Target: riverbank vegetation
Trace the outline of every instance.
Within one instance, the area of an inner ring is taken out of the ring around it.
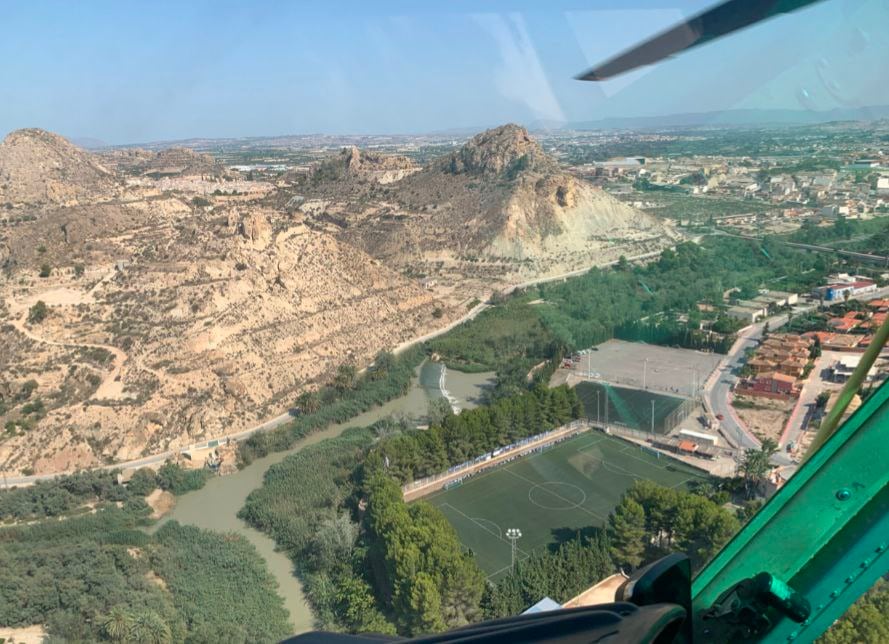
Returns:
[[[358,504],[355,471],[361,460],[361,454],[376,438],[377,432],[367,428],[355,428],[294,453],[267,470],[262,486],[251,492],[239,516],[253,526],[271,536],[279,547],[293,560],[295,572],[302,580],[306,597],[312,607],[318,627],[326,629],[394,633],[394,629],[378,608],[365,569],[366,549],[358,543]],[[391,430],[387,423],[377,429],[382,432]]]
[[[648,482],[637,482],[618,506],[604,529],[591,527],[563,536],[547,550],[536,551],[496,584],[487,583],[476,562],[439,509],[423,501],[404,503],[400,483],[413,475],[404,469],[401,461],[419,463],[428,456],[429,445],[415,439],[434,431],[416,432],[389,422],[373,428],[353,429],[290,456],[267,472],[263,486],[251,494],[240,516],[272,536],[293,560],[320,628],[356,632],[368,631],[416,635],[457,627],[477,620],[517,614],[546,595],[564,602],[615,571],[616,563],[632,569],[672,549],[689,551],[696,568],[713,554],[738,528],[737,518],[706,496],[664,488]],[[461,426],[460,435],[451,435],[445,444],[466,442],[468,437],[485,435],[480,417]],[[438,451],[446,468],[448,447]],[[460,458],[478,455],[467,447]],[[484,440],[475,446],[478,450],[490,449]]]
[[[346,430],[341,436],[307,447],[268,469],[262,487],[252,492],[239,515],[253,526],[269,534],[293,560],[321,628],[415,634],[461,625],[481,618],[481,596],[485,589],[484,578],[473,558],[465,550],[441,511],[426,503],[404,504],[399,483],[435,472],[530,435],[542,432],[574,419],[582,410],[574,392],[564,387],[549,389],[538,385],[530,390],[457,415],[448,414],[427,430],[416,430],[401,422],[383,421],[371,428]]]
[[[139,500],[158,487],[177,495],[201,488],[211,475],[208,469],[187,469],[168,461],[156,473],[148,468],[139,469],[127,485],[118,483],[119,470],[90,470],[36,482],[30,486],[0,490],[0,523],[58,517],[78,512],[83,512],[105,504],[119,504]]]
[[[114,506],[63,521],[47,520],[26,526],[0,529],[0,625],[9,627],[43,624],[53,641],[248,642],[276,642],[291,632],[282,600],[277,596],[274,582],[254,548],[240,537],[167,524],[153,536],[139,529],[147,523],[148,508],[142,501],[130,500],[120,508]]]
[[[365,483],[367,510],[364,523],[371,577],[378,601],[388,608],[399,633],[414,635],[437,632],[481,620],[480,602],[485,586],[484,576],[470,553],[464,550],[454,529],[438,509],[424,502],[407,505],[404,501],[399,485],[382,471],[377,471]]]
[[[300,439],[331,424],[344,422],[370,409],[407,393],[415,370],[424,358],[423,348],[418,346],[409,349],[397,356],[387,352],[381,352],[370,367],[361,376],[348,366],[339,369],[332,383],[318,391],[302,396],[302,409],[294,409],[294,419],[273,430],[255,433],[240,445],[239,459],[242,466],[270,453],[289,449]]]

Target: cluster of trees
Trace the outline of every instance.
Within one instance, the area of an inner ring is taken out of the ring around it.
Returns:
[[[544,597],[549,597],[562,604],[616,571],[610,552],[607,536],[602,531],[592,531],[589,535],[578,534],[572,539],[561,544],[553,550],[534,550],[526,560],[517,561],[514,571],[493,585],[489,585],[482,599],[482,607],[486,620],[516,615]]]
[[[149,508],[141,501],[128,501],[121,510],[113,506],[89,515],[0,530],[0,625],[10,628],[42,623],[54,641],[203,642],[276,642],[291,632],[273,581],[253,547],[240,539],[170,523],[153,536],[137,528],[145,523]]]
[[[163,525],[156,533],[148,550],[151,568],[164,582],[177,612],[183,618],[188,634],[185,641],[210,643],[221,642],[277,642],[294,632],[288,623],[288,614],[277,591],[277,583],[267,569],[264,561],[253,546],[242,537],[203,530],[172,521]]]
[[[626,261],[611,269],[594,269],[583,275],[565,281],[542,284],[509,298],[503,303],[484,312],[474,320],[431,342],[430,349],[439,354],[449,366],[463,370],[495,370],[506,375],[524,372],[543,359],[554,359],[564,351],[586,348],[615,337],[699,348],[723,349],[732,342],[732,337],[718,342],[695,330],[694,323],[701,318],[696,304],[703,302],[719,306],[723,301],[723,292],[738,287],[742,296],[754,296],[760,287],[806,291],[821,281],[831,267],[819,256],[808,255],[768,239],[761,243],[726,237],[709,237],[700,244],[688,242],[663,251],[659,259],[644,266],[632,266]],[[726,318],[716,317],[714,331],[732,334],[736,327]],[[663,315],[667,321],[686,314],[691,323],[667,322],[641,324],[641,320]],[[544,300],[541,304],[530,305],[535,300]]]
[[[476,317],[428,343],[429,351],[443,356],[448,366],[466,372],[497,371],[508,368],[525,373],[541,359],[552,357],[555,353],[554,338],[539,316],[539,306],[527,304],[534,298],[528,295],[512,297],[492,308],[487,309]]]
[[[376,600],[366,574],[366,548],[358,546],[359,526],[353,517],[357,515],[357,491],[354,472],[363,452],[375,439],[376,433],[368,428],[353,428],[334,438],[328,439],[292,454],[266,471],[263,486],[251,492],[239,515],[251,525],[273,537],[277,545],[293,560],[296,573],[302,580],[305,594],[313,609],[317,624],[324,629],[394,633],[395,629],[376,607]],[[378,431],[392,431],[387,425]]]
[[[708,332],[693,328],[688,323],[681,323],[673,319],[662,320],[632,321],[615,328],[615,337],[623,340],[644,342],[652,344],[671,346],[677,346],[690,349],[710,351],[723,354],[728,352],[734,341],[734,335],[721,335],[715,336]]]
[[[553,429],[583,415],[583,406],[574,390],[563,386],[549,389],[541,385],[518,395],[499,399],[486,406],[464,411],[458,415],[447,414],[439,425],[433,425],[427,430],[408,431],[382,439],[369,455],[365,464],[368,469],[385,469],[389,475],[401,482],[406,482],[441,472],[448,468],[524,438]]]
[[[421,432],[394,421],[382,421],[373,428],[352,429],[287,457],[267,471],[262,488],[252,491],[239,515],[253,526],[271,535],[293,560],[319,623],[326,628],[408,634],[417,634],[461,625],[480,618],[484,579],[470,553],[466,552],[446,518],[434,507],[424,503],[404,504],[399,482],[435,472],[521,438],[558,426],[577,416],[582,408],[573,391],[563,387],[552,389],[539,387],[456,416],[442,408],[436,416],[440,422]],[[584,558],[565,550],[559,581],[554,576],[546,582],[561,588]],[[505,600],[489,593],[489,606],[506,606],[516,602],[513,588],[504,586]],[[366,499],[366,512],[360,524],[359,498]],[[527,564],[527,575],[537,578],[532,564]],[[586,574],[576,578],[579,585],[590,576]]]
[[[318,552],[329,547],[317,541],[319,528],[325,521],[338,519],[340,505],[353,495],[352,473],[365,451],[376,440],[374,431],[367,428],[348,429],[338,437],[325,440],[289,455],[279,463],[269,467],[264,476],[263,485],[250,493],[238,516],[254,527],[270,535],[285,552],[300,566],[308,566],[307,570],[326,568],[324,558],[319,559]]]
[[[741,465],[741,474],[748,500],[761,493],[762,487],[771,468],[770,457],[779,449],[777,444],[772,438],[767,438],[762,441],[760,449],[751,448],[746,450]]]
[[[166,462],[157,473],[147,467],[137,471],[127,486],[117,483],[118,470],[89,470],[44,481],[39,481],[28,487],[14,488],[0,491],[0,522],[37,519],[61,516],[75,511],[89,504],[126,502],[143,497],[158,487],[177,495],[202,487],[211,474],[207,469],[187,470],[171,462]]]
[[[30,307],[27,318],[28,323],[33,324],[38,324],[43,322],[46,318],[49,311],[47,305],[42,300],[38,300],[35,304]]]
[[[850,221],[840,215],[832,226],[825,227],[817,225],[812,219],[806,219],[798,229],[786,237],[790,240],[803,243],[816,244],[820,244],[831,241],[848,239],[858,231],[859,226],[858,222]]]
[[[854,604],[841,619],[836,622],[819,640],[822,644],[852,644],[889,642],[889,582],[881,580]]]
[[[675,250],[665,249],[656,262],[623,270],[594,270],[580,277],[556,284],[547,284],[540,287],[541,297],[557,305],[545,310],[558,312],[564,325],[578,340],[582,338],[587,346],[594,335],[607,335],[616,327],[648,316],[674,312],[695,316],[698,302],[722,304],[724,292],[733,287],[752,294],[759,288],[773,284],[782,289],[808,288],[818,282],[823,272],[811,271],[818,259],[769,241],[765,242],[762,249],[744,240],[725,237],[710,237],[701,244],[688,242],[678,245]]]
[[[436,632],[478,621],[481,616],[480,604],[486,581],[471,553],[464,550],[455,531],[441,512],[428,503],[420,502],[409,505],[403,501],[401,489],[395,480],[378,471],[366,481],[368,504],[366,522],[369,562],[378,598],[390,607],[399,632],[410,635]]]
[[[737,517],[720,505],[702,495],[663,487],[649,481],[638,480],[624,495],[609,517],[608,528],[612,555],[616,563],[627,569],[631,569],[675,551],[684,552],[691,558],[693,568],[697,569],[713,556],[740,527]]]
[[[302,395],[297,402],[296,416],[293,420],[272,431],[255,433],[240,445],[239,457],[241,464],[247,464],[270,453],[289,449],[300,439],[333,423],[344,422],[367,410],[404,394],[408,391],[414,371],[423,359],[422,349],[416,348],[404,352],[397,357],[387,352],[380,352],[373,364],[359,377],[353,365],[341,365],[332,383],[319,391]]]

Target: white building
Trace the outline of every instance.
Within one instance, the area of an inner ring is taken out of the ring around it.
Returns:
[[[851,354],[841,356],[838,360],[834,362],[831,368],[833,379],[838,382],[846,382],[850,377],[861,361],[862,354]],[[876,366],[872,366],[866,377],[866,381],[871,381],[876,378],[878,371]]]

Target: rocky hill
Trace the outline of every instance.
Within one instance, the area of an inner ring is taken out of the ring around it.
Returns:
[[[0,144],[0,204],[8,209],[26,206],[54,206],[73,205],[103,201],[113,196],[120,183],[115,174],[103,166],[95,156],[74,146],[61,136],[38,129],[25,129],[12,132]]]
[[[128,148],[111,150],[98,153],[107,166],[114,168],[123,174],[137,176],[147,176],[152,178],[173,177],[220,177],[230,173],[211,155],[180,147],[172,147],[157,151],[151,151],[138,148]]]
[[[307,226],[302,215],[289,215],[264,206],[264,191],[215,191],[207,178],[145,176],[127,178],[110,201],[48,207],[36,217],[20,216],[0,220],[0,423],[0,472],[57,471],[133,458],[244,429],[288,409],[300,392],[327,382],[339,365],[347,362],[363,368],[381,351],[443,326],[464,311],[317,226]],[[70,169],[66,176],[82,177],[91,190],[97,182],[93,156],[76,150],[69,156],[86,167]]]
[[[364,192],[368,186],[389,184],[400,180],[420,170],[419,166],[408,157],[384,154],[351,146],[343,149],[339,153],[316,164],[308,174],[300,173],[288,173],[284,178],[285,182],[309,188],[316,196],[324,193],[337,194],[345,192]]]
[[[478,135],[461,148],[419,169],[408,159],[347,148],[289,186],[215,174],[213,159],[187,151],[118,152],[106,157],[115,171],[54,135],[32,129],[11,134],[0,148],[0,180],[4,197],[15,202],[0,214],[0,407],[0,472],[50,472],[127,460],[246,429],[287,409],[299,393],[327,382],[341,363],[365,367],[378,352],[442,327],[466,312],[468,301],[521,282],[657,250],[672,243],[673,232],[656,219],[632,209],[567,173],[520,127],[509,125]]]
[[[390,264],[412,272],[445,279],[454,284],[464,280],[498,281],[502,283],[561,273],[627,256],[641,255],[671,244],[677,233],[653,216],[638,211],[566,172],[519,126],[507,125],[479,134],[459,149],[401,180],[369,190],[357,200],[326,190],[322,201],[306,199],[299,208],[341,238]]]

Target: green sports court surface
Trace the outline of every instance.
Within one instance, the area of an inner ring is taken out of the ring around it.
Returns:
[[[648,449],[593,430],[567,440],[546,450],[514,461],[468,479],[456,487],[436,492],[422,499],[438,507],[455,528],[463,544],[473,551],[480,566],[492,580],[504,575],[510,567],[511,552],[506,533],[507,528],[519,528],[523,534],[518,543],[518,558],[526,558],[532,550],[545,547],[556,540],[557,535],[571,534],[588,526],[602,526],[626,489],[637,479],[646,479],[668,487],[687,488],[691,482],[707,477],[703,472],[664,455],[656,456]]]

